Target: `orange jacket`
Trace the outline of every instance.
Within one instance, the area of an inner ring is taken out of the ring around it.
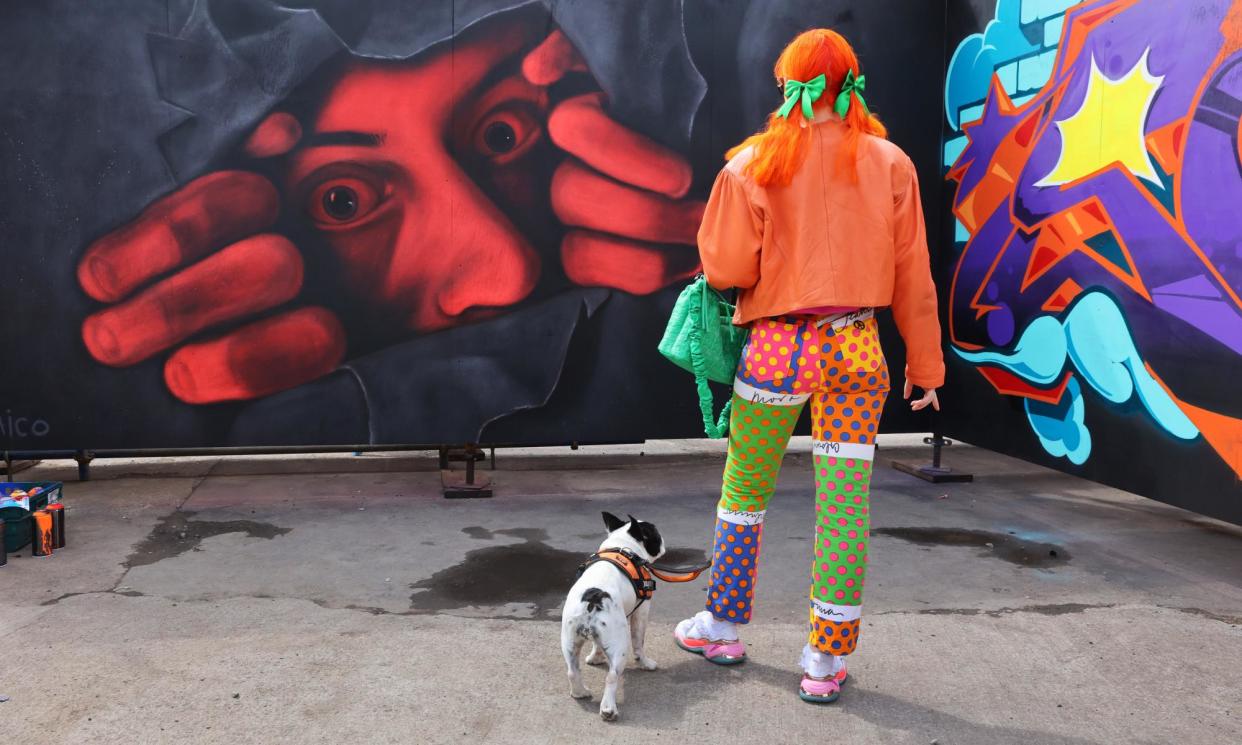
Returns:
[[[932,278],[917,176],[913,163],[898,147],[881,138],[863,134],[859,147],[857,184],[836,168],[836,155],[845,134],[845,125],[835,118],[813,123],[807,158],[789,186],[761,188],[741,172],[751,155],[750,149],[736,155],[720,173],[713,188],[698,235],[700,255],[708,282],[718,289],[739,288],[735,325],[746,325],[754,320],[819,307],[890,307],[907,349],[907,379],[923,388],[943,386],[944,368],[935,286]]]

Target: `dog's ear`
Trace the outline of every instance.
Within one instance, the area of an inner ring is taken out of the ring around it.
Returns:
[[[652,524],[632,519],[628,532],[637,542],[641,544],[650,556],[655,557],[661,552],[663,541],[657,528]]]
[[[602,514],[605,525],[609,533],[613,532],[624,526],[626,522],[606,511],[605,510]]]

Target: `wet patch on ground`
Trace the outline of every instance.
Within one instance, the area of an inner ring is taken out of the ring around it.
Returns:
[[[511,528],[496,530],[495,531],[478,526],[471,526],[462,529],[463,533],[472,538],[479,540],[492,540],[498,535],[520,538],[528,542],[539,542],[546,541],[548,536],[546,530],[539,528]]]
[[[493,531],[473,525],[462,530],[467,536],[480,540],[488,540],[500,536],[519,538],[524,542],[483,547],[469,551],[462,561],[410,586],[415,591],[410,597],[412,613],[463,612],[472,609],[502,609],[487,614],[492,617],[525,620],[544,620],[558,616],[568,590],[576,579],[578,566],[588,557],[589,552],[564,550],[547,545],[547,531],[537,528],[511,528]],[[661,566],[691,565],[706,562],[704,551],[672,547],[660,561]],[[514,605],[529,607],[529,613],[513,614]]]
[[[179,510],[159,520],[148,536],[136,545],[123,564],[127,569],[156,563],[192,550],[196,550],[204,539],[218,535],[239,532],[254,538],[270,539],[290,532],[290,528],[283,528],[267,523],[246,520],[210,521],[191,519],[197,512]]]
[[[956,546],[982,549],[978,555],[1000,559],[1019,566],[1034,568],[1045,568],[1066,564],[1072,558],[1065,549],[1055,544],[1039,542],[1023,539],[1015,535],[957,528],[919,527],[902,528],[880,528],[871,530],[872,535],[884,535],[921,545]]]
[[[703,550],[686,548],[669,548],[657,562],[658,566],[673,567],[697,567],[709,563],[710,559]]]
[[[532,606],[532,620],[545,618],[556,613],[575,578],[577,568],[586,557],[585,553],[558,549],[546,544],[547,533],[543,529],[517,528],[490,531],[477,526],[462,529],[469,537],[484,540],[500,535],[522,538],[522,543],[490,546],[469,551],[462,561],[410,586],[416,592],[411,595],[411,611],[433,613],[477,607],[493,607],[523,604]]]

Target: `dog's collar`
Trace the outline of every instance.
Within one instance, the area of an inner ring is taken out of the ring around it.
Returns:
[[[605,561],[617,567],[631,582],[638,600],[635,609],[648,599],[652,598],[657,585],[656,579],[671,582],[689,582],[695,579],[710,566],[710,563],[700,567],[686,568],[657,568],[650,562],[628,549],[622,548],[608,548],[591,555],[578,567],[578,578],[594,563]]]

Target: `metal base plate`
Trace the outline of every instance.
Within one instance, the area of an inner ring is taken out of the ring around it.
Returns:
[[[899,461],[892,461],[891,464],[894,469],[933,483],[960,483],[973,482],[973,474],[958,472],[950,468],[936,467],[929,464],[912,464]]]
[[[473,483],[466,483],[467,474],[462,471],[441,470],[444,497],[451,499],[474,498],[493,498],[493,491],[491,478],[476,468],[473,475]]]

